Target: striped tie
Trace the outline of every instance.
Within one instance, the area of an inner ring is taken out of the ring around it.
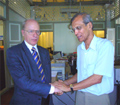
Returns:
[[[41,75],[41,80],[44,84],[45,82],[45,74],[44,74],[41,62],[37,52],[36,51],[36,50],[33,46],[31,50],[33,51],[32,56],[33,56],[36,63],[38,67],[38,69]]]

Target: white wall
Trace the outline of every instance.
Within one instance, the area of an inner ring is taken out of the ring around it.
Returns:
[[[62,51],[64,53],[68,53],[66,54],[71,53],[72,53],[77,51],[77,47],[80,43],[77,38],[74,34],[74,33],[71,32],[68,28],[69,23],[55,23],[54,26],[54,51]]]

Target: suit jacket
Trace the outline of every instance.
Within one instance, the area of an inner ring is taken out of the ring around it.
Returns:
[[[46,80],[45,84],[40,81],[41,74],[40,74],[37,66],[31,53],[23,41],[21,44],[17,45],[7,49],[7,65],[10,73],[14,81],[14,93],[10,103],[12,105],[48,105],[49,102],[49,105],[53,105],[52,98],[50,94],[49,96],[50,87],[52,87],[48,84],[51,82],[51,65],[50,60],[49,53],[46,49],[39,46],[37,46],[40,56],[42,64],[43,69],[45,74]]]

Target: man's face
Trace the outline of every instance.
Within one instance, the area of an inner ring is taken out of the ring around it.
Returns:
[[[83,22],[82,16],[78,16],[73,20],[72,25],[72,27],[74,31],[75,34],[80,42],[84,41],[85,43],[87,41],[90,35],[90,31],[92,31],[91,25],[90,21],[86,26]]]
[[[24,38],[24,40],[28,43],[33,46],[37,44],[39,38],[39,34],[38,34],[40,29],[39,26],[39,24],[34,20],[28,20],[25,25],[25,27],[23,31],[22,29],[22,34]]]

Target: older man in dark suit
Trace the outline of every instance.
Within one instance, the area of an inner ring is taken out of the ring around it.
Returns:
[[[45,49],[39,46],[37,46],[38,39],[40,34],[40,29],[39,25],[36,20],[30,19],[28,20],[26,20],[23,25],[22,34],[24,38],[24,41],[20,44],[7,49],[7,65],[11,75],[14,81],[14,93],[10,103],[12,105],[53,105],[51,94],[52,94],[55,92],[62,94],[62,91],[59,90],[53,86],[48,83],[51,83],[51,65],[50,61],[49,52]],[[37,58],[37,62],[35,61]]]

